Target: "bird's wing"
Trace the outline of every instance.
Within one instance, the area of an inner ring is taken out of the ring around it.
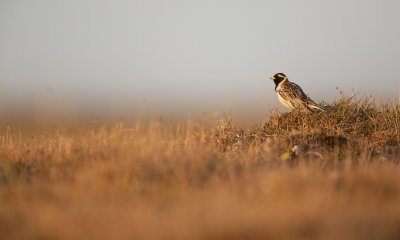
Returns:
[[[291,82],[287,82],[283,87],[279,89],[279,92],[283,98],[284,98],[291,101],[295,105],[299,106],[299,105],[311,110],[310,107],[312,108],[316,108],[322,110],[322,108],[318,106],[315,102],[304,93],[300,86],[296,84]]]
[[[283,98],[288,99],[304,102],[307,102],[309,98],[307,96],[302,90],[301,87],[296,84],[291,82],[288,82],[282,85],[282,86],[278,91],[282,96]]]

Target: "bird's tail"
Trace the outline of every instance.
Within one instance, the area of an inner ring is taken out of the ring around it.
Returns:
[[[315,110],[324,111],[322,112],[326,111],[322,106],[315,104],[309,104],[308,107]]]
[[[320,105],[316,104],[315,102],[310,99],[309,100],[308,102],[307,100],[307,109],[313,112],[320,111],[325,112],[326,110],[325,108]]]

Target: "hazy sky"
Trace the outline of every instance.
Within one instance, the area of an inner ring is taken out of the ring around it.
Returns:
[[[164,114],[177,109],[184,113],[209,112],[241,112],[263,116],[273,107],[279,106],[270,77],[277,72],[283,72],[294,82],[298,83],[316,101],[330,101],[339,96],[336,86],[349,94],[352,88],[362,93],[373,94],[383,99],[389,96],[400,97],[400,1],[345,1],[341,0],[329,1],[234,1],[230,0],[216,1],[108,0],[0,0],[0,106],[4,109],[23,107],[37,109],[66,109],[77,112],[116,111],[137,111],[144,99],[147,110],[159,114]]]

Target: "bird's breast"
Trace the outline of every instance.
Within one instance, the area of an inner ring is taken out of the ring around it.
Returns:
[[[277,90],[277,94],[279,102],[284,106],[290,109],[294,108],[293,107],[290,103],[291,102],[281,96],[281,95]]]

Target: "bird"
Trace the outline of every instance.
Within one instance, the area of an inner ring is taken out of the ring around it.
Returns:
[[[294,83],[289,81],[285,74],[281,73],[276,73],[273,77],[269,78],[274,81],[275,85],[275,91],[281,104],[288,108],[292,111],[297,110],[304,112],[310,112],[325,111],[321,106],[317,104],[303,92],[302,88],[298,85]]]

